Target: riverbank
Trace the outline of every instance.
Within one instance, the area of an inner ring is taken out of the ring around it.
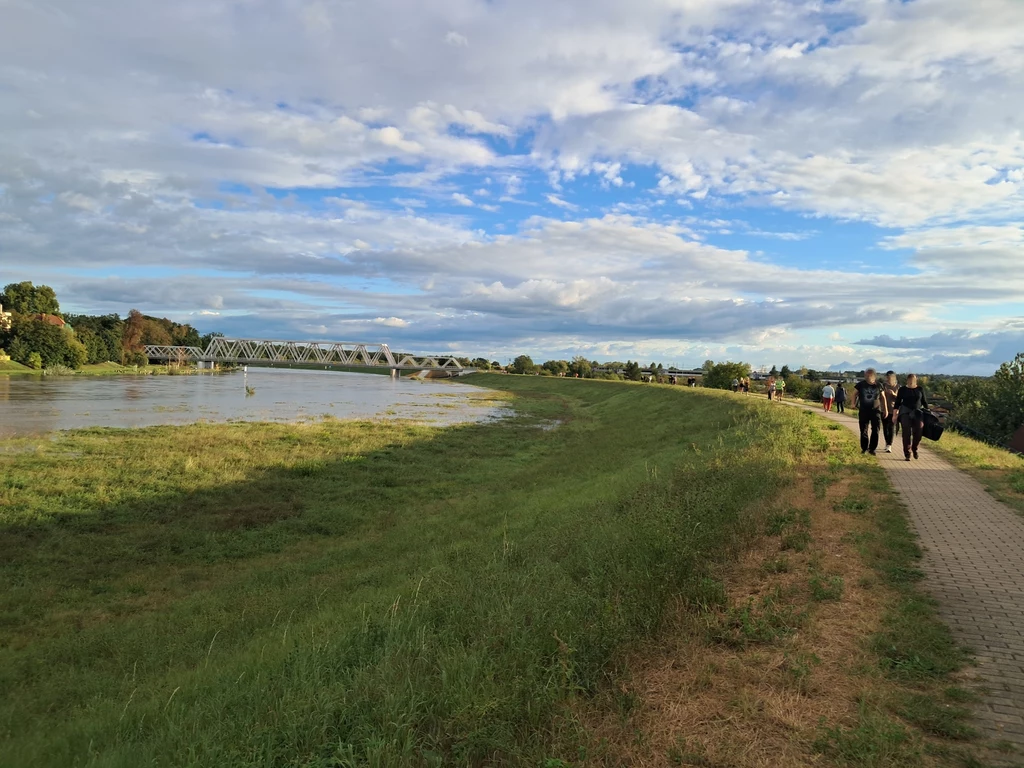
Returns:
[[[59,375],[66,376],[112,376],[145,375],[206,374],[218,372],[211,370],[203,370],[192,368],[183,369],[173,366],[156,365],[143,367],[131,366],[125,366],[112,362],[85,365],[78,369],[63,369]],[[49,375],[45,370],[34,369],[12,361],[0,362],[0,375],[34,375],[38,376]]]
[[[593,741],[593,712],[630,670],[628,654],[671,628],[679,612],[720,627],[724,643],[774,621],[772,636],[792,636],[763,606],[748,612],[723,585],[721,569],[773,530],[792,548],[806,550],[816,502],[787,495],[802,482],[825,489],[863,460],[804,413],[719,393],[658,386],[494,375],[468,379],[515,403],[515,418],[443,429],[406,422],[318,422],[299,425],[227,424],[121,431],[85,430],[45,439],[8,441],[0,460],[0,576],[9,587],[0,599],[0,766],[295,766],[596,763],[612,754]],[[803,731],[797,743],[810,764],[859,735],[858,703],[826,696],[822,747]],[[843,600],[820,560],[801,565],[801,578],[817,576],[823,602]],[[881,631],[881,614],[865,619],[864,632]],[[880,606],[887,606],[886,585],[871,584]],[[890,722],[871,708],[871,724]]]

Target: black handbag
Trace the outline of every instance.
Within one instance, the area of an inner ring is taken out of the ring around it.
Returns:
[[[928,439],[934,441],[939,441],[944,431],[944,427],[939,417],[929,410],[923,411],[923,436]]]

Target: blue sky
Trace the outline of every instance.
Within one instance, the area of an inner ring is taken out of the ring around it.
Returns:
[[[133,307],[236,336],[387,342],[408,350],[488,356],[634,358],[686,366],[714,358],[818,367],[876,361],[905,369],[986,374],[1024,347],[1024,4],[1014,0],[635,0],[570,0],[554,5],[536,0],[387,0],[356,4],[331,0],[121,0],[16,2],[0,5],[0,283],[28,279],[55,286],[67,311],[124,312]]]

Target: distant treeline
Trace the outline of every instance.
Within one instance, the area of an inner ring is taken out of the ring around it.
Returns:
[[[6,285],[0,299],[3,310],[12,314],[0,326],[0,348],[14,361],[35,369],[63,366],[76,369],[83,365],[109,362],[143,366],[149,363],[143,348],[148,344],[204,346],[214,334],[203,336],[191,325],[145,315],[133,308],[125,319],[116,314],[97,316],[78,314],[62,314],[56,294],[51,287],[44,285],[36,286],[28,281]]]

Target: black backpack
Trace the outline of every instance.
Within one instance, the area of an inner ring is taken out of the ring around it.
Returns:
[[[923,436],[928,439],[934,441],[939,441],[944,431],[944,427],[938,416],[926,409],[923,413]]]

